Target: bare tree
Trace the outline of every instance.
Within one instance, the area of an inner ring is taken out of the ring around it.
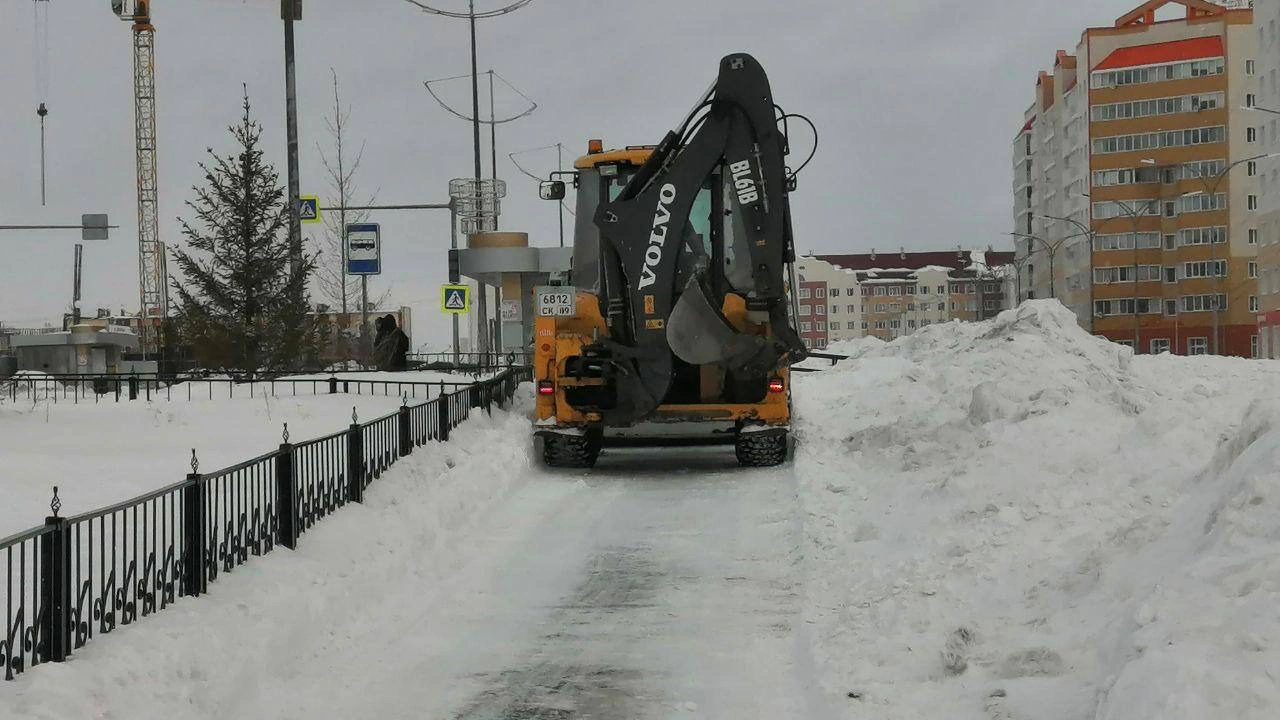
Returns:
[[[354,310],[365,314],[359,335],[360,351],[356,354],[346,347],[341,355],[367,357],[370,345],[366,313],[376,310],[388,296],[387,291],[370,301],[368,294],[367,278],[347,275],[345,264],[345,230],[348,225],[367,222],[369,211],[342,211],[326,214],[321,238],[312,240],[317,245],[318,263],[315,274],[316,286],[321,299],[345,315]],[[333,115],[323,118],[333,146],[331,155],[317,145],[328,181],[330,194],[325,201],[331,207],[346,208],[358,192],[355,178],[361,163],[365,147],[363,142],[353,158],[348,152],[346,134],[352,107],[342,105],[336,71],[331,67],[334,100]],[[346,339],[341,324],[338,329],[339,338]],[[376,193],[363,204],[373,204]]]

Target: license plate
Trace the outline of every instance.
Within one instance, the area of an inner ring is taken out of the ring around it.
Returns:
[[[572,317],[576,315],[576,287],[537,287],[535,291],[535,304],[536,314],[541,317]]]

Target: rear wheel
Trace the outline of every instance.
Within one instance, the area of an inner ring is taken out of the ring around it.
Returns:
[[[589,431],[582,435],[574,435],[554,433],[547,433],[542,436],[543,449],[543,463],[549,467],[564,468],[589,468],[595,465],[601,449],[601,434]]]
[[[739,464],[744,467],[773,467],[782,464],[787,457],[788,433],[784,430],[765,432],[740,432],[735,439],[735,452]]]

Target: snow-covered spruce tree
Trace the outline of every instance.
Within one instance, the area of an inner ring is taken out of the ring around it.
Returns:
[[[199,165],[204,174],[204,187],[193,187],[195,199],[185,204],[196,215],[191,221],[179,218],[188,247],[171,251],[185,282],[175,279],[178,330],[200,366],[237,373],[317,367],[325,331],[308,312],[307,281],[315,266],[315,256],[305,255],[296,268],[290,269],[286,198],[276,170],[264,160],[260,144],[262,128],[252,117],[249,97],[245,92],[241,124],[228,128],[238,148],[236,153],[222,157],[209,148],[210,161]]]

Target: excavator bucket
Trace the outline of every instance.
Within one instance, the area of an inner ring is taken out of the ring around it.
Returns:
[[[710,300],[697,278],[691,278],[667,320],[667,341],[674,354],[682,360],[693,365],[703,365],[721,363],[738,364],[753,356],[764,348],[765,340],[758,336],[742,334],[730,325],[721,312]]]

